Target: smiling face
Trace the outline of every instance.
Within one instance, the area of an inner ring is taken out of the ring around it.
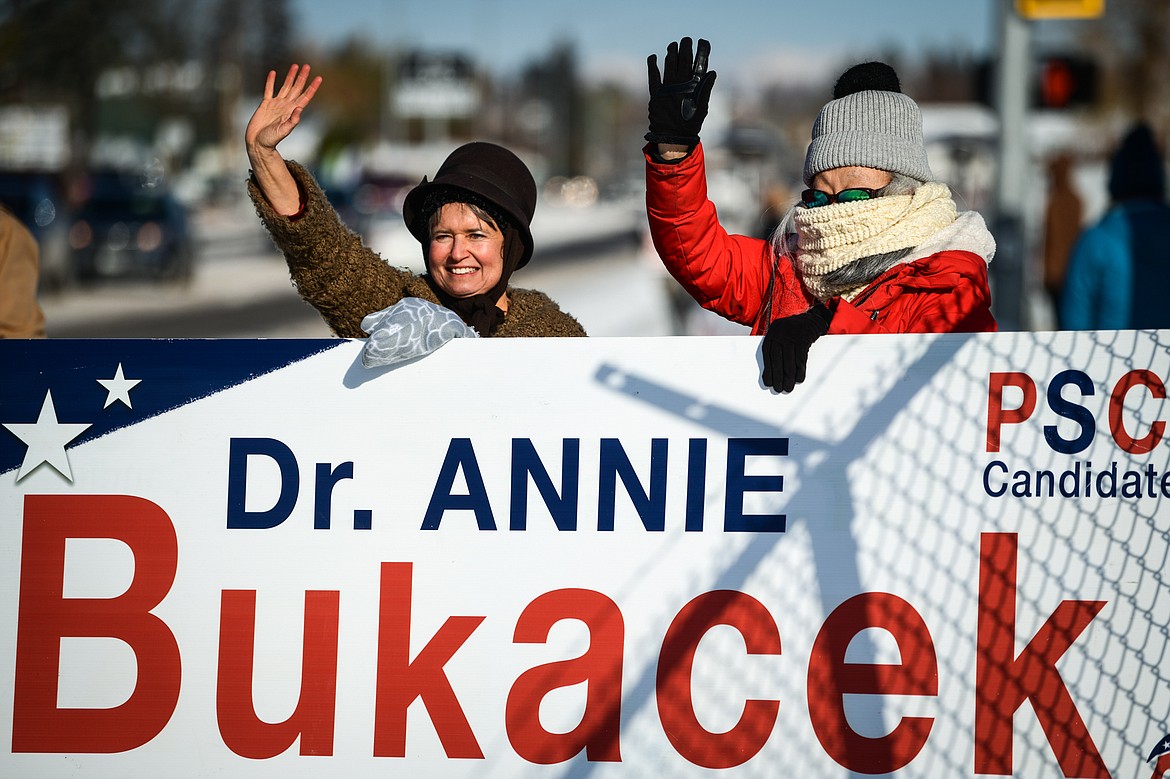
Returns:
[[[489,221],[476,214],[467,204],[454,202],[443,205],[432,222],[428,261],[429,271],[436,284],[453,297],[464,298],[490,291],[500,280],[503,269],[504,234]],[[501,296],[500,307],[505,308],[506,300]]]

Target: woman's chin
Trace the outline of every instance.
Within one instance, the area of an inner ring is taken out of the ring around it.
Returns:
[[[449,284],[443,286],[444,290],[453,297],[458,298],[466,298],[477,294],[479,288],[473,288],[466,285],[453,285]]]
[[[459,298],[470,297],[487,291],[482,284],[482,275],[477,273],[455,276],[448,274],[443,276],[439,281],[441,286],[447,294]]]

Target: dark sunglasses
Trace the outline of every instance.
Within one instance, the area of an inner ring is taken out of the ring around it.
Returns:
[[[814,189],[806,189],[801,194],[801,205],[807,208],[821,207],[833,203],[843,203],[867,200],[875,197],[878,190],[865,188],[849,188],[833,194]]]

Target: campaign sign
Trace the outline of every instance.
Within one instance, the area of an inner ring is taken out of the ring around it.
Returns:
[[[753,777],[1152,777],[1170,766],[1170,591],[1170,443],[1166,435],[1170,331],[825,337],[813,346],[807,381],[785,396],[761,386],[758,337],[457,340],[416,362],[372,370],[362,367],[360,340],[125,340],[0,342],[0,777],[660,777],[719,773]]]

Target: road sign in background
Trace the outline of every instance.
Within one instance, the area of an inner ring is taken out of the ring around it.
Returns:
[[[1103,15],[1105,8],[1105,0],[1016,0],[1016,7],[1019,14],[1024,17],[1032,19],[1077,18],[1095,18]]]

